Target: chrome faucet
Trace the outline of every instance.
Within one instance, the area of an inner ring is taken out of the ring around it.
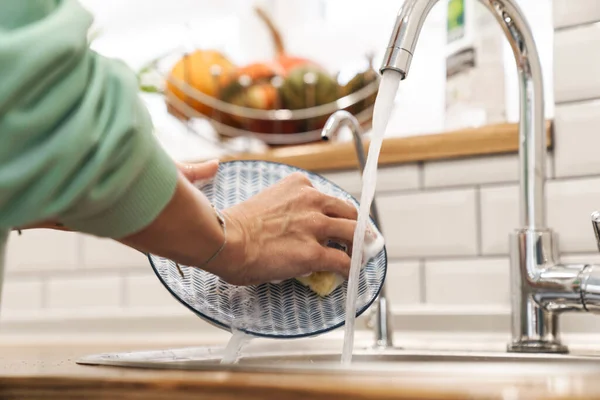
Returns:
[[[559,314],[570,311],[600,312],[600,267],[586,264],[566,265],[558,261],[557,239],[551,229],[547,228],[545,218],[545,159],[546,153],[544,115],[544,90],[539,56],[530,27],[516,0],[479,0],[491,12],[502,28],[512,48],[517,67],[520,91],[519,158],[519,180],[520,228],[510,235],[511,308],[512,340],[508,347],[509,352],[531,352],[568,353],[568,348],[562,344],[559,335]],[[438,0],[405,0],[396,21],[381,69],[382,74],[390,69],[399,72],[404,80],[407,76],[420,32],[427,15]],[[592,216],[596,233],[600,239],[600,214],[596,213]]]
[[[340,110],[331,115],[326,122],[321,135],[322,140],[326,141],[337,138],[341,128],[345,126],[351,129],[353,137],[355,149],[358,161],[358,166],[361,177],[366,164],[366,159],[362,139],[363,131],[357,119],[350,113],[344,110]],[[393,331],[390,318],[389,303],[386,294],[385,281],[375,304],[375,321],[373,328],[375,331],[375,347],[383,349],[393,347]],[[371,205],[371,215],[377,227],[383,235],[375,198]]]

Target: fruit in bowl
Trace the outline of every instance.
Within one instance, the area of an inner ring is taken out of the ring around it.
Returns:
[[[215,50],[197,50],[193,52],[185,55],[173,66],[166,84],[166,91],[170,93],[186,103],[186,104],[202,114],[210,117],[212,110],[206,103],[201,101],[192,95],[186,94],[182,88],[186,85],[206,95],[216,98],[220,90],[220,82],[215,78],[214,73],[218,68],[220,76],[227,76],[234,73],[237,67],[223,54]]]
[[[378,78],[374,70],[359,73],[345,85],[341,85],[337,78],[313,60],[301,56],[288,54],[280,32],[264,10],[256,8],[256,12],[269,31],[275,50],[275,56],[268,60],[258,60],[245,65],[236,65],[225,55],[212,49],[200,49],[181,57],[169,71],[165,91],[169,111],[178,117],[187,119],[191,115],[183,110],[182,103],[208,118],[221,123],[215,125],[220,134],[229,135],[226,131],[232,128],[265,134],[280,133],[289,134],[321,130],[330,114],[338,109],[335,103],[338,99],[353,93]],[[366,100],[362,100],[346,108],[353,113],[361,112]],[[287,118],[275,118],[272,110],[287,110]],[[306,110],[301,118],[293,111]],[[170,99],[179,99],[179,108]],[[327,105],[325,110],[312,108]],[[183,91],[181,85],[187,85],[189,90]]]

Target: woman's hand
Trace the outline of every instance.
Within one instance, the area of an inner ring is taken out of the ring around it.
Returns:
[[[213,160],[208,162],[196,163],[181,163],[175,162],[180,172],[192,183],[199,181],[207,180],[213,178],[217,172],[219,165],[219,160]]]
[[[356,224],[357,214],[356,208],[346,201],[326,195],[313,188],[307,177],[300,173],[295,173],[248,200],[224,211],[227,227],[227,244],[221,253],[204,268],[230,283],[238,285],[258,284],[276,280],[283,280],[300,276],[319,271],[332,271],[347,277],[350,267],[350,257],[340,250],[323,246],[327,239],[337,239],[351,245]]]

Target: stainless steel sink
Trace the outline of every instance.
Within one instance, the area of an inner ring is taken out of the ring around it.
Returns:
[[[379,350],[368,348],[357,348],[354,353],[353,362],[349,365],[341,365],[340,358],[341,343],[323,342],[318,341],[301,343],[290,341],[255,344],[243,351],[236,364],[221,364],[224,347],[197,347],[156,351],[121,353],[110,353],[88,356],[78,360],[79,364],[140,368],[215,371],[249,371],[254,372],[327,373],[396,374],[420,372],[425,373],[448,373],[486,375],[494,374],[522,376],[559,374],[563,376],[570,373],[585,374],[600,373],[600,356],[512,353],[489,351],[436,351],[393,349]]]

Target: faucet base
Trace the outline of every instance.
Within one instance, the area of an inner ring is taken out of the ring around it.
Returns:
[[[393,331],[391,326],[392,318],[386,294],[386,288],[384,283],[384,285],[381,292],[378,297],[375,317],[376,321],[375,330],[376,337],[375,344],[375,348],[384,349],[393,347]]]
[[[373,350],[380,351],[388,350],[389,349],[404,350],[404,348],[399,346],[394,346],[393,344],[385,342],[381,342],[377,341],[372,347]]]
[[[568,346],[564,345],[560,343],[553,342],[539,341],[524,341],[520,342],[512,343],[507,346],[507,351],[513,353],[539,353],[562,354],[568,354],[569,352]]]
[[[563,289],[572,284],[561,281],[565,275],[571,278],[578,275],[567,274],[561,269],[562,273],[547,279],[542,278],[542,274],[557,265],[557,240],[551,229],[523,229],[515,231],[511,236],[510,249],[512,308],[511,318],[512,334],[512,339],[508,346],[508,352],[533,353],[556,353],[561,354],[568,353],[568,348],[561,343],[559,332],[559,314],[553,310],[565,309],[563,302],[566,293]],[[561,300],[547,303],[543,296],[556,300]],[[579,294],[574,292],[573,296],[579,299]],[[552,289],[557,290],[555,294]]]

